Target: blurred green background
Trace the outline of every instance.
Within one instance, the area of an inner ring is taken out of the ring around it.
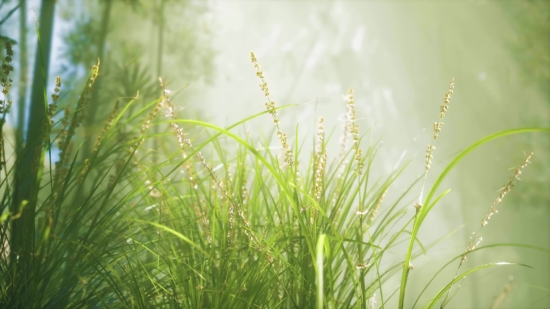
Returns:
[[[381,1],[272,1],[81,0],[38,1],[4,0],[0,2],[0,40],[15,40],[13,108],[7,127],[25,120],[28,113],[36,45],[35,18],[39,18],[41,3],[55,6],[49,66],[48,89],[52,89],[57,74],[63,78],[59,108],[75,103],[77,92],[70,89],[80,87],[93,64],[101,57],[101,74],[93,95],[81,139],[91,138],[103,125],[103,120],[115,101],[135,96],[139,89],[141,103],[160,95],[157,78],[163,76],[173,91],[188,87],[174,99],[184,118],[198,117],[224,126],[265,109],[249,57],[250,51],[255,51],[277,105],[298,104],[280,113],[283,131],[292,132],[299,123],[301,138],[314,134],[317,116],[325,116],[327,128],[340,127],[346,108],[342,98],[348,87],[354,87],[361,133],[374,126],[374,137],[385,136],[374,174],[388,173],[403,155],[414,160],[405,177],[414,177],[423,171],[423,152],[431,136],[431,124],[435,121],[450,79],[455,77],[455,92],[435,154],[434,169],[427,181],[432,181],[454,154],[485,135],[508,128],[550,125],[550,0],[467,1],[405,0]],[[420,238],[426,242],[462,226],[458,232],[416,263],[410,279],[422,282],[435,271],[432,266],[464,251],[470,233],[475,230],[513,171],[508,169],[520,165],[526,153],[535,152],[532,161],[511,193],[499,207],[499,212],[482,232],[484,243],[513,242],[550,248],[550,139],[542,134],[509,137],[485,146],[463,162],[445,185],[453,190],[429,218]],[[522,262],[535,269],[504,268],[466,278],[450,308],[488,308],[508,283],[513,287],[500,308],[550,308],[550,255],[529,250],[497,249],[470,256],[467,267],[491,261]],[[272,131],[272,122],[258,120],[245,127],[254,134]],[[394,252],[395,261],[403,257],[401,252]],[[411,283],[410,297],[418,293]],[[476,292],[482,285],[484,293]]]

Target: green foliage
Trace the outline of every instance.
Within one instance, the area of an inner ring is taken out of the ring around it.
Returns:
[[[73,134],[82,121],[86,104],[71,105],[72,116],[48,126],[47,141],[39,149],[38,156],[43,159],[59,143],[62,155],[58,162],[39,162],[43,172],[29,216],[28,200],[10,208],[18,198],[19,183],[14,178],[19,162],[12,162],[1,174],[0,229],[0,308],[38,307],[53,308],[378,308],[398,302],[401,309],[413,303],[406,296],[412,259],[429,254],[431,249],[450,235],[427,244],[419,238],[419,231],[428,214],[449,191],[438,192],[443,180],[467,154],[490,141],[512,134],[534,132],[550,133],[550,128],[524,128],[502,131],[477,141],[458,154],[440,174],[420,207],[411,207],[424,177],[409,179],[405,190],[396,188],[410,162],[398,166],[385,176],[375,179],[371,173],[376,164],[380,143],[363,144],[355,123],[355,112],[345,135],[354,137],[354,148],[342,150],[342,156],[327,162],[326,151],[331,144],[320,125],[312,153],[305,153],[297,126],[292,152],[295,164],[289,167],[269,146],[271,138],[257,139],[237,134],[235,130],[253,119],[272,116],[276,124],[278,108],[270,103],[267,111],[253,115],[225,128],[198,120],[178,118],[172,100],[176,99],[161,79],[162,96],[142,105],[137,104],[137,98],[130,99],[108,116],[91,152],[83,161],[78,159],[84,142]],[[470,268],[450,279],[433,295],[420,298],[440,273],[427,282],[415,302],[431,308],[440,302],[455,284],[470,274],[494,266],[515,264],[499,261]],[[32,218],[33,229],[22,246],[9,237],[24,218]],[[79,96],[83,101],[89,96],[98,68],[94,67]],[[502,246],[529,246],[525,244],[494,244],[462,252],[443,267],[473,251]],[[145,69],[126,70],[146,87]],[[146,147],[154,139],[160,147],[151,150]],[[547,255],[549,248],[534,248]],[[401,274],[399,286],[392,284]],[[200,134],[190,128],[200,128]]]
[[[153,164],[133,146],[143,139],[161,139],[176,144],[174,137],[168,134],[150,136],[145,132],[140,137],[140,118],[146,118],[151,107],[142,109],[123,122],[124,112],[133,104],[131,100],[117,115],[101,140],[99,148],[86,167],[69,161],[57,182],[53,166],[47,171],[37,204],[33,280],[22,282],[11,274],[17,266],[2,258],[1,304],[5,307],[172,307],[215,308],[295,308],[323,307],[346,308],[367,306],[376,291],[388,295],[380,300],[383,304],[391,297],[389,292],[383,293],[384,284],[401,268],[401,262],[384,263],[384,255],[401,241],[420,242],[416,237],[417,228],[438,199],[417,216],[412,233],[404,233],[411,220],[406,220],[408,206],[401,202],[408,192],[394,193],[378,217],[372,212],[406,165],[384,178],[370,181],[368,172],[358,178],[352,162],[344,166],[345,172],[338,178],[339,160],[327,167],[323,192],[319,199],[315,198],[314,153],[300,179],[293,170],[280,165],[280,158],[267,148],[261,152],[252,140],[241,138],[231,130],[251,118],[267,116],[261,113],[225,129],[196,120],[168,120],[153,124],[164,128],[167,122],[194,124],[214,132],[185,158],[167,151],[163,163]],[[214,172],[219,184],[196,159],[197,154],[208,149],[214,152],[208,164],[221,164],[221,168]],[[443,173],[440,179],[467,153],[479,145],[498,136],[530,130],[525,129],[499,133],[473,145],[458,156]],[[36,296],[30,299],[17,297],[20,286],[32,286]],[[234,139],[237,150],[233,156],[220,143],[222,137]],[[376,145],[367,149],[364,163],[368,170],[373,163],[377,149]],[[8,225],[2,225],[3,252],[9,252]],[[179,172],[185,164],[195,171],[194,180]],[[124,140],[118,132],[127,127],[137,137]],[[469,273],[495,264],[487,264],[467,271],[452,281],[457,282]],[[363,205],[368,216],[355,214],[358,205]],[[432,305],[450,287],[451,283],[431,300]],[[86,184],[93,188],[86,196],[79,195]],[[8,202],[12,196],[6,189],[3,201]],[[429,200],[440,183],[439,179],[428,196]],[[17,216],[7,216],[8,221],[18,220]],[[421,246],[421,254],[431,247]],[[154,100],[149,106],[155,105],[161,100]],[[8,185],[9,174],[3,185]],[[418,182],[413,180],[411,188]],[[402,228],[391,228],[396,224]]]
[[[534,86],[545,92],[546,95],[550,95],[550,93],[547,85],[550,83],[550,6],[547,1],[535,0],[529,0],[525,1],[507,1],[499,3],[512,25],[515,32],[511,34],[508,44],[518,62],[522,64],[523,70],[522,82],[527,86]]]
[[[536,89],[543,97],[541,102],[550,103],[550,53],[550,6],[547,0],[527,0],[525,1],[502,1],[498,3],[507,17],[511,30],[508,34],[506,44],[515,59],[521,66],[519,83],[526,89]],[[541,160],[533,163],[533,168],[538,171],[539,180],[526,188],[526,194],[514,196],[514,205],[544,208],[550,201],[550,191],[546,190],[546,185],[550,179],[550,167]],[[529,136],[523,147],[527,147],[527,144],[534,145],[536,154],[541,157],[550,157],[550,140],[545,136]],[[539,113],[527,111],[521,115],[523,122],[531,126],[545,126],[550,120],[550,116],[548,112]]]

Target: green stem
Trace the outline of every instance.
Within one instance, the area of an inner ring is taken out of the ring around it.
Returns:
[[[84,145],[83,154],[83,158],[90,158],[94,145],[95,140],[92,138],[96,115],[98,109],[102,103],[99,99],[101,84],[101,77],[95,83],[95,85],[92,90],[88,112],[85,123],[85,133],[87,140]],[[97,42],[98,56],[101,62],[105,63],[104,57],[105,53],[105,46],[110,20],[110,14],[113,1],[111,0],[103,0],[104,3],[101,20],[101,28]]]
[[[19,298],[20,304],[24,307],[33,307],[33,285],[27,283],[34,282],[31,278],[34,266],[35,236],[35,222],[37,198],[42,171],[41,167],[44,159],[43,143],[44,133],[43,127],[46,120],[46,114],[47,98],[46,89],[52,38],[55,6],[55,0],[43,0],[40,12],[40,23],[38,37],[38,42],[35,61],[29,120],[27,127],[26,146],[23,150],[21,159],[17,163],[15,174],[15,187],[11,213],[17,213],[22,205],[27,202],[26,206],[23,210],[19,219],[12,221],[12,231],[10,245],[10,262],[14,266],[16,278],[14,284],[12,297]]]
[[[19,0],[20,12],[20,40],[19,44],[20,62],[20,75],[19,88],[18,111],[18,117],[16,133],[16,154],[18,157],[23,149],[25,120],[25,108],[27,85],[27,41],[26,37],[27,31],[26,25],[27,21],[26,16],[26,0]]]

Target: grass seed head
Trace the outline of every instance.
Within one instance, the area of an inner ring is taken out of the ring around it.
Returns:
[[[316,164],[315,169],[315,196],[317,203],[321,198],[323,187],[323,180],[326,167],[327,159],[327,152],[324,148],[324,119],[321,115],[318,122],[318,126],[316,142],[315,159]]]
[[[256,70],[256,74],[260,81],[260,87],[268,101],[265,106],[271,116],[276,127],[277,135],[283,148],[284,161],[288,166],[293,167],[294,163],[293,153],[289,146],[288,142],[287,135],[281,131],[279,124],[280,121],[277,114],[275,102],[270,99],[270,94],[268,85],[265,79],[264,72],[261,70],[256,57],[252,51],[251,53],[251,61],[253,65]]]
[[[520,176],[523,170],[530,162],[530,160],[534,153],[530,153],[526,158],[522,164],[517,168],[515,172],[510,178],[506,185],[501,189],[500,188],[500,193],[496,200],[494,201],[492,206],[490,210],[480,224],[483,226],[487,225],[489,221],[494,214],[498,213],[497,207],[504,198],[511,190],[515,184],[515,180],[519,180],[519,176]]]
[[[348,111],[347,115],[348,119],[348,130],[353,138],[353,148],[355,152],[354,158],[356,162],[356,168],[355,170],[359,177],[363,174],[362,151],[359,147],[359,127],[356,122],[357,118],[356,113],[354,95],[354,88],[349,88],[346,97],[345,95],[345,100],[347,103]]]
[[[3,75],[0,79],[1,84],[2,88],[2,92],[6,98],[4,100],[0,100],[0,114],[8,113],[12,103],[12,100],[8,99],[7,97],[9,93],[11,86],[12,79],[9,78],[10,73],[12,72],[14,68],[11,64],[13,57],[13,51],[11,43],[12,42],[6,41],[5,45],[6,53],[2,67],[2,71]]]
[[[379,198],[374,208],[374,209],[371,210],[368,222],[368,225],[371,225],[374,220],[378,210],[382,203],[387,193],[388,189],[389,188],[386,188]]]
[[[60,148],[60,161],[62,165],[66,161],[70,158],[67,153],[67,149],[72,138],[76,134],[76,129],[80,126],[84,119],[85,107],[88,105],[93,87],[94,84],[99,74],[100,63],[99,60],[97,64],[92,66],[91,74],[88,85],[87,84],[83,93],[80,97],[78,101],[77,106],[74,113],[69,125],[65,136],[62,144]]]
[[[103,138],[111,126],[118,112],[119,101],[116,101],[113,109],[109,115],[106,122],[105,123],[102,131],[98,137],[97,138],[94,144],[93,153],[96,153],[99,149],[99,147]]]
[[[449,88],[447,92],[445,93],[444,98],[444,103],[440,106],[440,110],[439,121],[433,123],[433,142],[437,139],[444,125],[445,124],[441,121],[444,117],[447,110],[448,110],[452,95],[454,91],[454,78],[452,78],[450,82]],[[433,156],[433,151],[435,148],[432,141],[432,144],[427,146],[425,165],[425,175],[431,167]]]

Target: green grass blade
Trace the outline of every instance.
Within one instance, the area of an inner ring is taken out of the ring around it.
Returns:
[[[471,269],[458,276],[440,291],[428,304],[425,308],[428,309],[432,308],[437,302],[452,286],[465,277],[473,273],[486,268],[498,266],[515,265],[531,268],[533,267],[523,264],[516,263],[500,262],[495,263],[489,263],[478,266]]]
[[[325,234],[321,234],[317,240],[316,253],[316,276],[317,296],[316,301],[317,309],[323,309],[324,299],[324,292],[323,271],[324,257],[323,253],[325,238]]]
[[[407,251],[405,255],[405,260],[403,264],[402,276],[400,288],[399,309],[404,309],[405,294],[409,271],[409,264],[411,259],[411,255],[416,237],[422,223],[430,210],[435,206],[436,202],[429,204],[439,186],[451,170],[468,154],[479,147],[489,142],[505,136],[522,133],[535,132],[550,132],[550,128],[541,128],[535,127],[533,128],[521,128],[505,130],[487,136],[479,140],[468,147],[458,154],[449,164],[440,175],[430,190],[422,207],[415,220],[411,234]]]

